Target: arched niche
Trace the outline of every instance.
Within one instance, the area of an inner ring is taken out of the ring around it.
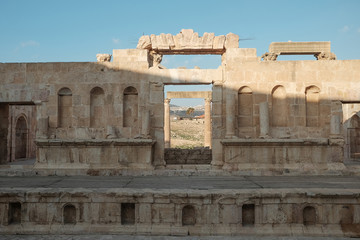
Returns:
[[[107,109],[105,105],[105,96],[104,91],[101,87],[96,87],[91,90],[90,95],[90,127],[97,128],[106,126],[107,113]]]
[[[306,126],[309,127],[318,127],[319,125],[319,101],[320,89],[316,86],[312,85],[312,86],[307,87],[305,91],[306,109]]]
[[[63,88],[59,90],[58,95],[58,127],[64,128],[73,126],[72,125],[72,116],[73,112],[72,105],[72,91],[68,88]]]
[[[314,225],[316,224],[317,217],[316,216],[316,209],[314,207],[310,206],[306,206],[303,210],[303,223],[305,226]]]
[[[63,209],[63,223],[66,224],[76,224],[76,209],[74,205],[70,204],[66,204]]]
[[[185,206],[184,206],[182,210],[182,224],[183,226],[190,225],[195,225],[196,221],[196,215],[195,208],[193,206],[189,205]]]
[[[137,89],[131,86],[125,88],[123,94],[123,127],[131,127],[136,126],[138,118],[138,94]]]
[[[249,127],[253,126],[253,96],[252,89],[246,86],[239,88],[238,95],[238,126],[241,127]]]
[[[287,125],[287,121],[289,112],[288,107],[287,95],[284,87],[280,85],[277,86],[272,89],[272,126],[277,127],[286,127]]]
[[[350,158],[355,159],[359,159],[360,157],[360,117],[356,114],[354,114],[350,119],[350,128],[347,129],[348,135],[349,150],[350,154]]]

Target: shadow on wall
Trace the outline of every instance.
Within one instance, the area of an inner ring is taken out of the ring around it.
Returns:
[[[150,138],[155,140],[153,165],[158,166],[163,165],[164,147],[164,84],[213,84],[212,95],[212,136],[216,158],[220,157],[222,146],[219,140],[227,138],[258,139],[261,135],[263,118],[263,127],[268,128],[267,138],[286,139],[327,138],[331,135],[330,121],[334,114],[342,119],[341,106],[338,101],[342,96],[331,96],[328,91],[327,82],[321,81],[321,74],[316,77],[320,80],[312,82],[301,78],[303,72],[314,71],[318,68],[327,68],[325,62],[311,61],[294,62],[286,61],[283,62],[261,62],[241,63],[245,65],[238,69],[223,65],[223,69],[147,69],[134,71],[119,68],[112,63],[73,63],[1,64],[5,74],[9,72],[18,72],[19,79],[15,84],[13,79],[6,78],[1,90],[11,86],[11,91],[6,95],[0,94],[1,111],[6,113],[9,103],[20,102],[27,103],[42,102],[35,107],[39,110],[38,117],[37,138],[50,139],[89,139]],[[5,117],[1,119],[1,142],[7,142],[8,121]],[[265,102],[269,113],[262,118],[260,104]],[[27,96],[17,95],[17,89],[23,89],[32,93]],[[2,163],[7,155],[7,148],[1,148]],[[272,72],[280,77],[275,81],[269,81]],[[50,79],[44,78],[45,74],[53,75]],[[248,74],[252,67],[255,74]],[[17,146],[19,154],[22,150]],[[283,75],[284,70],[288,73]],[[22,141],[20,136],[18,142]]]

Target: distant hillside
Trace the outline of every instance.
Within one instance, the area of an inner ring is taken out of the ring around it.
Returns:
[[[188,117],[188,114],[187,116],[186,112],[189,107],[187,105],[186,107],[174,105],[170,104],[170,113],[171,115],[175,115],[181,117]],[[204,105],[198,105],[198,106],[191,107],[195,109],[195,110],[192,115],[193,117],[203,115],[204,113]]]

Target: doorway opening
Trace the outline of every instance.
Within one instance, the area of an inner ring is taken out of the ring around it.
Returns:
[[[165,95],[164,108],[164,131],[165,153],[165,160],[167,164],[210,164],[211,160],[211,140],[212,136],[211,125],[211,100],[212,98],[211,85],[166,85],[164,91]]]
[[[23,159],[27,158],[28,140],[28,129],[27,122],[24,116],[20,116],[17,120],[16,122],[15,135],[15,159]]]

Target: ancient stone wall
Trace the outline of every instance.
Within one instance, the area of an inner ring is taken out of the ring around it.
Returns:
[[[358,101],[360,66],[360,60],[312,61],[263,61],[257,56],[256,49],[237,48],[236,39],[229,36],[231,44],[224,43],[221,53],[216,52],[212,54],[222,54],[222,65],[217,69],[164,69],[154,65],[154,57],[148,47],[141,46],[137,49],[129,49],[113,50],[113,62],[106,61],[83,63],[30,63],[8,64],[0,63],[0,103],[15,102],[36,103],[37,138],[61,141],[78,139],[90,141],[95,140],[149,138],[157,142],[151,149],[152,164],[155,168],[164,166],[164,86],[174,84],[213,84],[211,104],[212,137],[211,141],[212,155],[211,165],[215,168],[223,168],[226,159],[224,139],[259,139],[299,139],[300,143],[304,139],[315,139],[344,138],[344,130],[339,126],[348,119],[343,118],[341,103]],[[210,36],[198,37],[186,31],[181,35],[187,39],[186,45],[174,45],[174,49],[169,45],[167,54],[176,54],[171,50],[191,50],[192,39],[201,45]],[[330,156],[332,147],[326,147],[324,156]],[[295,163],[300,158],[288,158],[289,163]],[[162,54],[160,45],[156,45],[157,54]],[[150,37],[151,44],[158,43],[158,35],[154,43]],[[268,147],[264,145],[262,151],[269,151]],[[260,162],[253,162],[255,170]],[[336,143],[341,150],[341,140]],[[332,164],[332,160],[328,159],[326,164]],[[204,49],[211,50],[206,43]]]
[[[196,190],[170,190],[166,192],[148,190],[147,192],[133,190],[129,192],[125,189],[107,193],[95,191],[84,192],[75,189],[70,192],[66,191],[57,192],[53,190],[45,190],[40,193],[35,190],[24,192],[10,192],[0,197],[0,225],[2,234],[43,234],[51,232],[53,234],[94,234],[106,232],[110,234],[166,235],[184,236],[189,235],[223,235],[283,235],[322,236],[346,236],[359,237],[360,214],[360,204],[354,193],[350,191],[335,195],[329,192],[323,191],[321,195],[311,195],[293,192],[285,189],[272,192],[268,189],[260,190],[221,190],[211,192]]]
[[[166,148],[164,153],[164,157],[166,164],[210,164],[212,160],[212,150],[208,148],[204,148],[184,149],[170,148]]]

